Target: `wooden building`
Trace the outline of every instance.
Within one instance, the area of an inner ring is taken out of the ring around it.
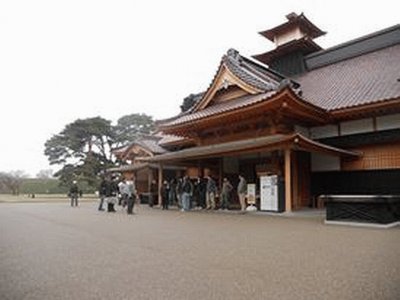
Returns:
[[[168,146],[169,142],[173,145],[176,138],[169,136],[163,136],[159,134],[142,137],[126,146],[113,150],[113,154],[119,159],[117,160],[124,162],[124,164],[109,169],[106,171],[120,173],[125,179],[135,179],[136,187],[139,194],[143,196],[147,195],[150,191],[150,184],[154,179],[160,186],[162,178],[169,179],[180,176],[185,173],[186,168],[177,166],[173,166],[166,165],[161,169],[159,164],[148,162],[146,162],[146,159],[168,152],[167,149],[159,145],[161,141]],[[162,175],[158,175],[162,172]]]
[[[157,123],[159,133],[175,137],[173,143],[157,142],[168,151],[143,159],[148,163],[163,165],[185,166],[192,176],[210,174],[220,181],[227,176],[236,185],[239,172],[250,182],[256,183],[259,191],[259,177],[268,174],[277,174],[284,181],[285,211],[314,206],[318,195],[331,193],[350,194],[400,194],[400,24],[324,50],[313,41],[324,33],[304,16],[291,13],[284,24],[259,33],[276,44],[276,49],[251,57],[245,57],[232,48],[222,58],[215,75],[206,91],[192,96],[193,105],[179,115]]]

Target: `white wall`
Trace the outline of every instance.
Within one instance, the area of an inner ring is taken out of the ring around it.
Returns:
[[[296,132],[306,137],[310,137],[310,132],[308,128],[296,125],[295,126],[295,132]]]
[[[279,35],[280,36],[275,36],[274,39],[276,46],[277,47],[293,40],[300,39],[304,36],[304,32],[303,34],[298,27],[296,27],[291,30]]]
[[[363,119],[345,122],[341,122],[340,127],[341,135],[347,135],[360,133],[371,132],[374,130],[373,125],[373,119],[371,118],[366,118],[368,119]]]
[[[314,127],[310,128],[310,137],[315,139],[331,137],[338,136],[338,126],[336,125],[328,125],[324,126]]]
[[[376,118],[377,130],[383,130],[400,128],[400,114],[392,114],[394,115],[390,115],[379,117]]]

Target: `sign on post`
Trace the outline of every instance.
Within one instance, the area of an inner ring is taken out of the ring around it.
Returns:
[[[256,184],[247,184],[247,201],[248,205],[255,205],[256,203]]]

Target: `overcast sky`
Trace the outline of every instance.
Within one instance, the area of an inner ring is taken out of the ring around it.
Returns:
[[[205,90],[216,72],[221,57],[230,48],[235,48],[243,55],[248,56],[273,49],[273,44],[256,33],[285,22],[285,15],[291,12],[303,13],[318,27],[328,32],[326,36],[315,39],[318,44],[326,48],[399,23],[399,1],[294,1],[285,0],[275,1],[259,0],[227,1],[207,0],[197,1],[71,0],[2,0],[0,4],[0,99],[1,103],[0,126],[0,171],[23,170],[32,176],[49,167],[47,159],[43,154],[45,141],[76,119],[100,116],[115,122],[119,117],[133,113],[146,113],[157,119],[166,118],[177,114],[183,98],[189,94]]]

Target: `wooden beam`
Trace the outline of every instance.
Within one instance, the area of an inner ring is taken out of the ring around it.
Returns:
[[[291,168],[291,149],[287,148],[285,150],[285,211],[289,213],[292,209],[292,195]]]

